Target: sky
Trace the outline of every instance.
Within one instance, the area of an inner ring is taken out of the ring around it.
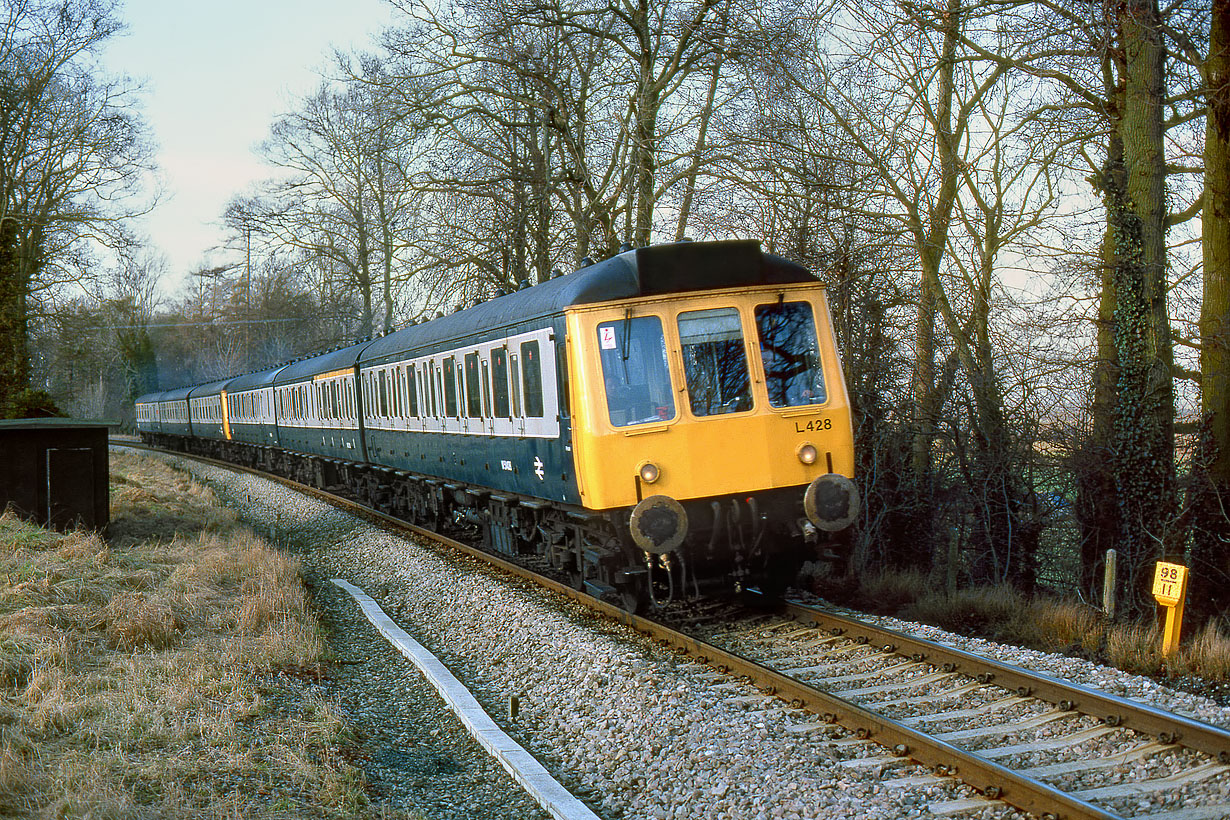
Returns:
[[[347,51],[366,49],[393,18],[384,0],[215,0],[207,3],[180,3],[163,0],[125,0],[119,14],[128,29],[112,40],[102,55],[104,67],[113,75],[126,75],[144,86],[142,106],[155,145],[164,193],[159,205],[139,225],[154,250],[165,254],[169,272],[162,291],[172,294],[194,269],[233,261],[236,254],[219,249],[226,239],[220,220],[229,198],[272,173],[254,153],[278,115],[294,108],[296,98],[311,92],[319,83],[334,47]]]

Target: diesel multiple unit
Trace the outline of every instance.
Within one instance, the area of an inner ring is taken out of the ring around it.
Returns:
[[[149,443],[253,466],[323,488],[350,492],[374,507],[433,529],[455,524],[476,527],[487,546],[507,554],[538,554],[592,593],[614,595],[630,608],[719,586],[780,586],[815,552],[822,534],[848,527],[857,514],[851,417],[823,288],[806,269],[763,251],[754,240],[662,245],[632,250],[580,270],[360,344],[230,379],[142,396],[136,404],[139,431]]]

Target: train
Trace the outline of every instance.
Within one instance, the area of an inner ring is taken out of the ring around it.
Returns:
[[[750,588],[777,592],[792,581],[803,563],[830,549],[859,515],[851,413],[823,285],[808,269],[764,250],[756,239],[660,244],[631,249],[579,269],[368,340],[257,372],[140,396],[135,403],[138,434],[149,445],[222,459],[351,496],[374,508],[432,530],[464,528],[494,552],[538,560],[581,589],[635,611]]]

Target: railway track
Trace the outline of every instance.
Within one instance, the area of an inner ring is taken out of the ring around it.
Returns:
[[[1230,817],[1230,801],[1211,805],[1199,792],[1213,783],[1225,784],[1230,767],[1230,731],[976,655],[793,602],[757,601],[757,609],[715,609],[676,626],[634,615],[526,567],[331,494],[275,476],[257,473],[326,501],[397,532],[411,533],[473,556],[579,602],[727,675],[734,688],[741,682],[756,686],[761,694],[734,696],[749,708],[789,710],[795,718],[789,730],[804,735],[821,734],[851,768],[875,767],[887,787],[907,789],[953,777],[981,792],[984,797],[931,805],[933,815],[957,815],[1001,802],[1044,818],[1152,818],[1156,820],[1201,820]],[[173,453],[231,469],[254,472],[221,462]],[[1125,780],[1122,766],[1135,767]]]
[[[1047,818],[1147,817],[1170,820],[1230,817],[1230,803],[1182,806],[1184,787],[1195,788],[1230,772],[1230,731],[1035,672],[795,602],[764,602],[771,615],[753,623],[706,630],[709,642],[775,672],[755,682],[766,692],[822,716],[822,721],[799,721],[793,729],[800,732],[852,732],[834,741],[840,745],[877,744],[884,752],[855,756],[848,765],[893,771],[921,763],[931,774],[907,773],[884,780],[887,786],[905,788],[927,782],[932,776],[956,777],[986,795]],[[975,798],[930,806],[933,815],[955,815],[987,805]],[[1117,768],[1127,764],[1145,764],[1152,759],[1154,776],[1124,781]]]

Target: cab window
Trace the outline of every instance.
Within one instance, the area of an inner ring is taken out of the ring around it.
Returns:
[[[789,407],[824,403],[827,399],[814,320],[811,305],[805,302],[783,302],[757,306],[755,313],[769,400],[772,407]]]
[[[675,413],[665,342],[660,319],[655,316],[630,318],[601,324],[597,328],[599,352],[602,366],[609,417],[612,426],[621,427],[673,418]]]
[[[749,410],[752,406],[749,374],[740,316],[735,308],[721,308],[680,313],[677,320],[691,412],[697,416],[708,416]]]

